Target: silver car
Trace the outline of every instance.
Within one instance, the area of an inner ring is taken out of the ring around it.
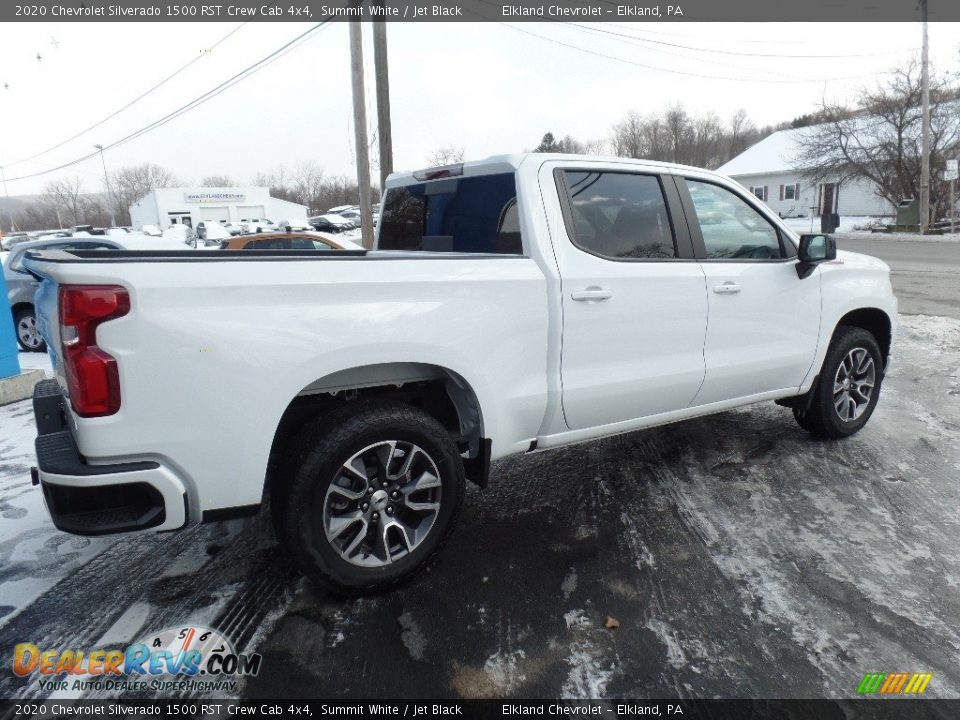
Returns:
[[[24,351],[46,352],[46,345],[37,331],[34,304],[34,295],[40,283],[24,269],[23,262],[26,253],[31,250],[113,250],[122,249],[122,245],[110,239],[104,238],[64,238],[25,242],[14,244],[3,266],[4,277],[7,287],[9,305],[12,309],[18,343]]]

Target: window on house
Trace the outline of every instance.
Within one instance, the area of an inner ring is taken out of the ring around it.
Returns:
[[[755,195],[759,199],[765,201],[767,200],[767,186],[756,186],[750,188],[750,192]]]
[[[796,200],[799,196],[799,184],[792,184],[788,185],[780,185],[781,193],[781,200]]]

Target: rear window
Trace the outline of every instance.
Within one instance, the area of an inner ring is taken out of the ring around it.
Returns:
[[[517,206],[515,178],[513,173],[444,179],[387,190],[379,222],[378,249],[391,250],[508,254],[523,254]]]

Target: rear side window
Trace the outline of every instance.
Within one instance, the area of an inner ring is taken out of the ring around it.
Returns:
[[[522,254],[522,242],[517,209],[515,177],[513,173],[469,177],[450,178],[387,190],[380,220],[378,249],[393,250],[480,253]]]
[[[668,259],[677,257],[673,232],[661,184],[658,176],[630,173],[569,170],[564,172],[569,205],[568,232],[576,245],[587,252],[611,259]]]

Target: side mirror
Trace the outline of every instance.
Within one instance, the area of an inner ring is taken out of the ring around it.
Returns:
[[[802,279],[808,277],[819,263],[835,260],[837,255],[836,242],[832,236],[824,234],[805,234],[801,236],[798,254],[799,262],[796,266],[798,277]]]

